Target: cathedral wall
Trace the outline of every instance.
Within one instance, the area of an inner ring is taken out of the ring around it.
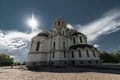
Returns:
[[[68,60],[68,55],[66,51],[64,54],[64,51],[60,51],[59,54],[59,60]]]
[[[29,51],[33,52],[36,51],[37,46],[38,44],[38,42],[40,42],[39,49],[37,51],[41,51],[48,52],[49,50],[49,46],[50,48],[49,44],[50,46],[49,40],[45,39],[47,38],[42,37],[38,37],[34,39],[33,39],[31,47],[31,50]]]
[[[75,36],[77,35],[73,35],[72,38],[72,45],[77,44],[87,44],[87,38],[84,36],[80,34],[79,35]],[[75,39],[75,40],[74,41],[74,39]]]
[[[50,39],[48,40],[47,41],[47,45],[46,43],[47,47],[49,53],[50,52],[52,48],[52,40]]]
[[[87,44],[87,38],[84,36],[80,34],[76,37],[78,38],[76,39],[79,44]],[[80,40],[80,38],[81,38],[81,39]]]
[[[54,51],[54,56],[53,58],[53,53],[51,53],[51,61],[61,60],[60,59],[60,55],[61,53],[56,51],[55,53]]]
[[[97,53],[97,51],[93,46],[93,49],[91,49],[91,46],[85,46],[82,44],[87,44],[87,37],[83,34],[77,31],[78,30],[71,29],[67,29],[66,27],[66,23],[60,18],[58,18],[53,22],[52,31],[44,31],[40,33],[32,39],[31,47],[30,52],[28,55],[28,60],[27,58],[29,65],[27,66],[34,66],[47,65],[51,64],[49,65],[73,65],[90,64],[97,64],[99,60],[99,57]],[[77,46],[81,44],[84,46]],[[73,46],[71,49],[70,47],[73,45]],[[94,53],[93,55],[93,51],[94,49]],[[79,53],[81,53],[81,57],[80,55]],[[73,47],[76,46],[78,47]],[[81,52],[78,51],[80,50]]]
[[[60,48],[59,43],[59,36],[56,36],[52,38],[52,44],[51,45],[52,49],[56,49],[56,50]]]
[[[34,53],[36,54],[29,54],[28,59],[28,61],[46,61],[46,60],[47,56],[46,58],[47,54],[43,53],[43,54]]]
[[[51,61],[56,61],[63,60],[67,60],[68,58],[67,51],[66,53],[66,57],[64,57],[64,52],[62,51],[57,51],[54,53],[54,57],[53,58],[53,53],[51,53]]]
[[[49,41],[47,40],[42,40],[40,47],[40,51],[49,52],[49,47],[48,49],[49,45]]]
[[[72,39],[68,39],[68,50],[69,48],[73,43]]]
[[[60,36],[58,37],[60,38],[59,41],[60,49],[63,50],[67,48],[68,43],[67,38]]]
[[[88,48],[89,58],[86,53],[86,49],[80,49],[81,51],[81,57],[79,57],[78,49],[76,49],[76,50],[71,50],[69,56],[69,60],[99,60],[99,58],[97,52],[95,52],[95,55],[97,56],[94,56],[92,51],[89,49]],[[72,51],[74,52],[74,59],[72,56]]]
[[[36,47],[36,41],[32,41],[31,50],[30,49],[31,53],[33,51],[35,51]]]

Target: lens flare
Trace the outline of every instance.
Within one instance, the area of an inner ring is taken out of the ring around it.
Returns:
[[[38,22],[35,18],[33,14],[32,13],[32,18],[28,20],[28,22],[27,23],[30,28],[32,28],[32,30],[37,29],[38,23]]]

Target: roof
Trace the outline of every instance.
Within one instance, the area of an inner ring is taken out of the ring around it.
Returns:
[[[77,44],[75,45],[70,46],[69,50],[70,49],[74,49],[81,48],[83,49],[87,47],[88,48],[93,48],[97,49],[91,45],[85,44]]]
[[[59,21],[64,23],[65,24],[64,20],[62,18],[58,17],[52,22],[55,23]]]
[[[71,35],[74,36],[72,35],[78,36],[76,35],[82,34],[83,36],[83,34],[79,32],[75,32]]]
[[[61,17],[60,17],[58,17],[54,20],[57,21],[59,20],[64,21]]]
[[[43,36],[48,37],[50,35],[46,33],[40,33],[36,36]]]

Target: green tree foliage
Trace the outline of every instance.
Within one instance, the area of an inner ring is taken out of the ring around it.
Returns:
[[[12,58],[10,58],[10,56],[6,54],[0,54],[0,66],[9,66],[14,63],[14,59]]]
[[[120,51],[113,53],[104,51],[100,51],[102,52],[99,52],[99,56],[102,63],[119,63],[120,61]]]
[[[19,62],[14,62],[14,65],[20,66],[22,64]]]

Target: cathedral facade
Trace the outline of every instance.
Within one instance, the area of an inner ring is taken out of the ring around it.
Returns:
[[[66,66],[71,65],[71,66],[88,65],[95,65],[99,64],[99,58],[97,49],[91,45],[90,46],[87,42],[87,38],[86,35],[83,34],[74,29],[69,29],[64,21],[64,20],[59,17],[55,19],[52,24],[52,29],[50,30],[45,30],[41,32],[34,37],[32,38],[31,43],[31,47],[28,55],[27,62],[27,67],[45,66]]]

